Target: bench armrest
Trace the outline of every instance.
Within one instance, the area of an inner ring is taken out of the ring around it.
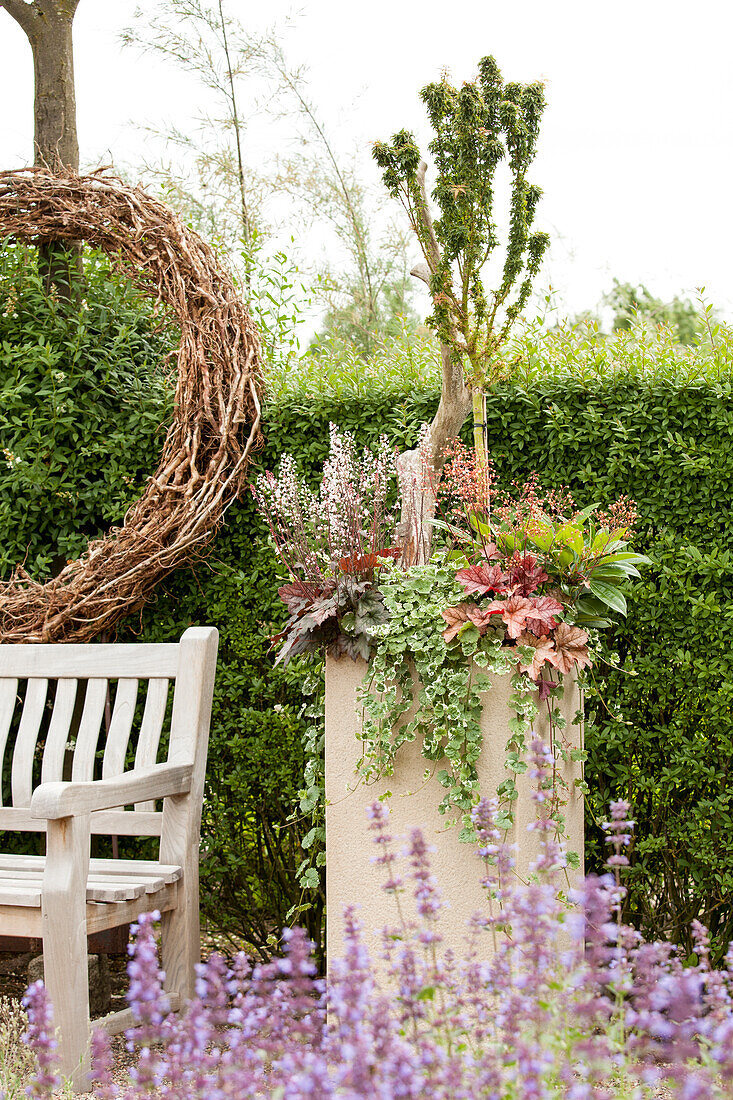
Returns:
[[[32,817],[50,820],[64,818],[185,793],[190,790],[193,764],[180,765],[160,764],[147,769],[128,772],[119,776],[88,782],[54,782],[41,784],[32,795],[30,810]]]

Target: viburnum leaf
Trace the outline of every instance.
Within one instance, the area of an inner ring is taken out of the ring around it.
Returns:
[[[554,649],[554,642],[549,636],[538,637],[528,632],[524,632],[517,638],[517,645],[533,649],[529,663],[522,659],[519,666],[521,671],[529,673],[532,680],[536,681],[543,666],[550,659],[550,655]]]
[[[531,597],[532,611],[527,616],[526,622],[529,630],[539,637],[547,634],[559,624],[555,615],[564,610],[563,605],[557,600],[549,595],[540,597]]]
[[[528,596],[535,591],[540,584],[549,579],[547,573],[538,565],[536,556],[529,553],[519,554],[518,552],[513,555],[509,571],[509,580],[511,585],[516,587],[517,592],[521,595]]]
[[[498,609],[507,628],[508,636],[513,639],[517,639],[524,629],[528,614],[532,609],[531,601],[519,594],[515,594],[505,601],[493,601],[500,604]]]
[[[587,648],[588,634],[580,628],[561,622],[554,631],[555,650],[547,656],[547,660],[560,672],[569,673],[575,664],[580,668],[589,667],[591,663]]]
[[[472,565],[467,568],[457,572],[456,579],[460,583],[467,593],[487,594],[492,592],[496,593],[506,591],[508,578],[499,565],[486,566],[482,565]]]
[[[448,625],[443,632],[443,637],[446,642],[450,642],[457,636],[464,625],[472,620],[470,614],[471,611],[480,611],[475,603],[469,603],[447,608],[441,613],[443,618]]]

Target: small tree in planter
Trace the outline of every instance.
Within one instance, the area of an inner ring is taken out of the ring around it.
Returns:
[[[484,57],[479,64],[479,78],[456,89],[446,79],[427,85],[421,92],[435,136],[429,147],[435,161],[437,179],[433,194],[440,216],[434,219],[426,183],[427,168],[412,134],[402,129],[389,143],[376,143],[373,152],[388,191],[403,204],[425,259],[410,272],[429,286],[434,308],[428,320],[440,342],[442,365],[442,397],[423,446],[400,456],[398,465],[402,495],[401,542],[408,564],[428,560],[434,507],[433,476],[443,466],[446,443],[456,436],[473,408],[474,442],[480,464],[488,462],[484,390],[503,372],[498,353],[526,302],[549,240],[547,234],[531,230],[541,189],[526,179],[534,156],[545,102],[542,84],[504,83],[493,57]],[[510,176],[509,225],[503,250],[494,210],[497,170],[505,160]],[[501,271],[493,291],[484,286],[483,275],[490,261]]]

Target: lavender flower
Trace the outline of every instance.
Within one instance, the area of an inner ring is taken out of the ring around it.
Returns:
[[[687,1100],[733,1098],[733,946],[725,971],[711,967],[707,929],[695,923],[696,965],[687,965],[670,943],[647,944],[621,920],[621,861],[611,863],[612,873],[588,878],[573,894],[571,911],[557,893],[554,821],[548,810],[548,754],[539,742],[531,750],[539,828],[546,848],[528,885],[509,873],[512,865],[495,823],[496,803],[482,800],[472,814],[486,877],[489,914],[476,914],[470,924],[464,958],[441,950],[440,924],[446,917],[430,867],[429,850],[419,829],[409,836],[402,875],[384,804],[374,803],[369,812],[378,863],[398,904],[409,888],[414,896],[413,919],[399,911],[398,925],[385,934],[389,946],[376,961],[369,956],[354,909],[345,912],[345,957],[331,961],[328,987],[316,976],[311,944],[299,928],[283,932],[283,955],[253,967],[242,954],[228,963],[217,954],[198,970],[196,997],[176,1018],[170,1014],[163,994],[154,933],[155,913],[139,919],[132,950],[130,995],[136,1021],[127,1041],[140,1055],[124,1100],[140,1100],[154,1092],[164,1100],[392,1100],[508,1100],[515,1097],[560,1100],[611,1100],[616,1096],[651,1098],[665,1085]],[[50,1009],[42,984],[28,990],[29,1036],[41,1066],[28,1094],[47,1097],[59,1081],[52,1071],[54,1047]],[[93,1037],[93,1073],[99,1100],[117,1100],[106,1037]],[[615,803],[607,826],[612,854],[625,857],[632,835],[627,804]],[[499,899],[502,910],[493,918],[490,907]]]
[[[32,1048],[37,1058],[38,1068],[26,1089],[26,1095],[33,1097],[50,1097],[55,1089],[60,1085],[61,1080],[56,1071],[56,1053],[58,1045],[55,1035],[52,1007],[43,981],[39,980],[31,985],[22,999],[22,1003],[27,1012],[29,1024],[27,1032],[23,1036],[23,1042]]]
[[[91,1039],[91,1054],[92,1070],[89,1076],[95,1084],[95,1094],[96,1100],[118,1100],[120,1092],[112,1077],[112,1054],[110,1038],[103,1028],[93,1028]]]
[[[396,871],[397,857],[392,848],[393,839],[387,830],[388,816],[388,811],[382,802],[377,800],[366,809],[370,829],[374,834],[373,839],[379,854],[373,857],[373,861],[385,869],[386,877],[382,887],[386,892],[395,894],[402,888],[403,880]]]
[[[613,847],[613,852],[608,858],[606,863],[609,868],[619,869],[628,865],[628,858],[625,854],[625,850],[631,843],[634,822],[629,819],[630,805],[625,801],[618,801],[610,803],[611,819],[603,823],[603,827],[606,832],[606,843]]]
[[[136,941],[128,949],[131,956],[127,969],[130,981],[128,998],[136,1024],[126,1034],[128,1050],[133,1050],[138,1044],[142,1046],[137,1065],[131,1072],[132,1078],[143,1091],[152,1089],[159,1084],[163,1074],[163,1064],[153,1048],[167,1033],[168,1016],[170,1011],[168,1000],[163,991],[164,974],[159,968],[154,926],[160,919],[160,913],[155,911],[140,916],[138,923],[131,926],[131,932]]]

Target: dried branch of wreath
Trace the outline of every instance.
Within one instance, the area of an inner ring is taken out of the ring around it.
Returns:
[[[211,248],[164,204],[137,188],[130,187],[102,170],[83,177],[70,172],[56,176],[41,168],[0,173],[0,239],[10,237],[29,243],[84,241],[105,252],[134,285],[171,311],[181,329],[174,411],[157,471],[149,478],[143,495],[128,511],[121,526],[88,546],[86,553],[45,584],[38,583],[20,565],[11,579],[0,584],[0,642],[87,641],[144,604],[161,579],[184,562],[211,537],[224,512],[240,491],[248,459],[259,438],[260,420],[258,342],[257,331],[230,275],[222,268]]]

